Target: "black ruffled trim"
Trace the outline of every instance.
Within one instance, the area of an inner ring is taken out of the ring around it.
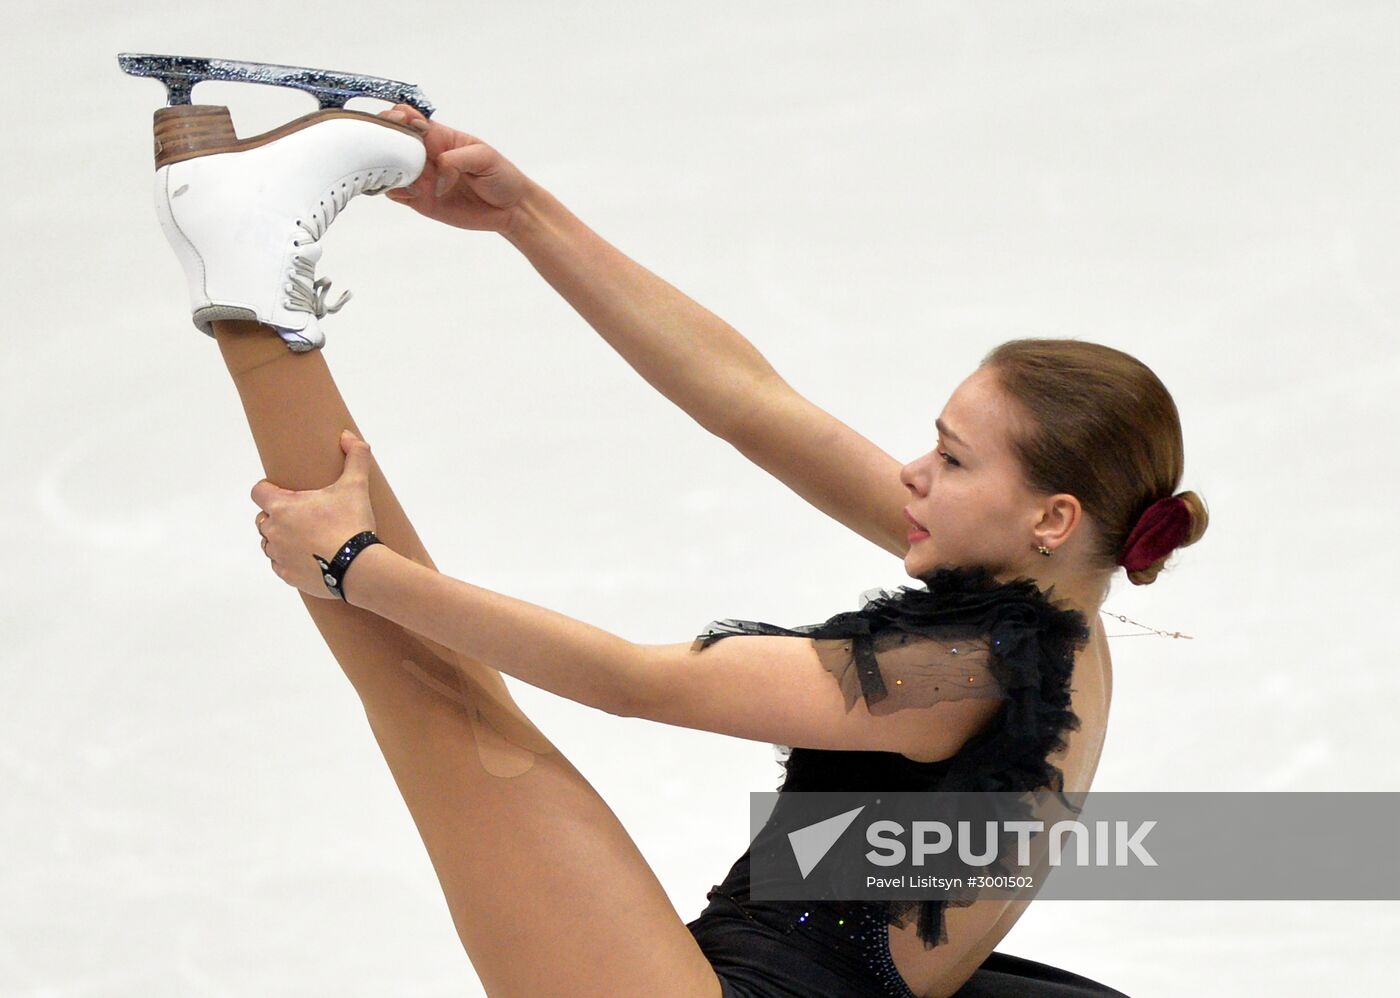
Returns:
[[[714,622],[694,643],[695,650],[732,634],[771,634],[820,638],[851,638],[859,658],[875,634],[889,629],[940,639],[986,637],[990,646],[989,667],[1007,697],[989,724],[936,770],[940,775],[928,790],[1029,792],[1044,789],[1063,792],[1063,774],[1047,757],[1066,748],[1066,735],[1081,725],[1071,708],[1071,682],[1075,654],[1091,637],[1083,613],[1043,592],[1028,577],[1001,584],[984,568],[943,567],[920,579],[925,589],[902,586],[893,593],[881,589],[859,610],[840,613],[821,623],[792,628],[732,619]],[[927,948],[947,941],[943,915],[947,904],[965,908],[975,897],[886,902],[889,922],[903,926],[916,907],[919,911],[918,931]]]

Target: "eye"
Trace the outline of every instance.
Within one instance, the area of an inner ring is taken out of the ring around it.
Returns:
[[[936,451],[937,454],[947,463],[953,466],[960,466],[960,462],[959,462],[949,454],[943,451]]]

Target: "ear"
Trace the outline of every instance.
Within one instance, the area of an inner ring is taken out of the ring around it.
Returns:
[[[1035,533],[1040,539],[1041,543],[1053,548],[1067,541],[1086,519],[1080,501],[1071,494],[1061,493],[1048,498],[1042,509],[1042,515],[1035,528]]]

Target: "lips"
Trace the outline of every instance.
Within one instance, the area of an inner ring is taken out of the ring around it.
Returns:
[[[912,526],[921,531],[927,532],[927,529],[910,515],[907,508],[903,511],[906,519]]]

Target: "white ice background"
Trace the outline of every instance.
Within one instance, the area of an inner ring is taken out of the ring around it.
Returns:
[[[17,998],[481,994],[416,832],[347,683],[293,593],[270,572],[251,519],[260,464],[216,345],[189,324],[184,280],[151,208],[151,116],[164,90],[118,71],[118,51],[202,55],[360,71],[419,83],[447,121],[494,144],[613,243],[742,330],[797,389],[905,461],[926,451],[946,397],[996,342],[1022,335],[1077,336],[1125,349],[1150,365],[1174,394],[1185,424],[1186,480],[1212,509],[1210,531],[1148,589],[1118,580],[1105,608],[1194,639],[1115,638],[1115,699],[1097,790],[1395,790],[1397,492],[1400,7],[1382,2],[736,3],[126,3],[6,4],[0,58],[8,121],[0,133],[0,311],[5,345],[0,373],[0,994]],[[384,199],[360,199],[336,222],[317,272],[356,297],[326,324],[328,362],[400,497],[443,571],[645,642],[682,641],[723,615],[802,624],[854,607],[862,590],[908,582],[899,562],[809,507],[651,390],[500,237],[439,227]],[[1100,979],[1135,996],[1390,994],[1400,904],[1346,902],[1045,902],[1035,904],[998,948]],[[779,773],[769,745],[608,716],[511,680],[520,703],[617,811],[687,920],[745,845],[747,790],[773,788]],[[244,136],[312,109],[306,94],[207,82],[195,98],[229,105]],[[507,890],[480,900],[511,918]]]

